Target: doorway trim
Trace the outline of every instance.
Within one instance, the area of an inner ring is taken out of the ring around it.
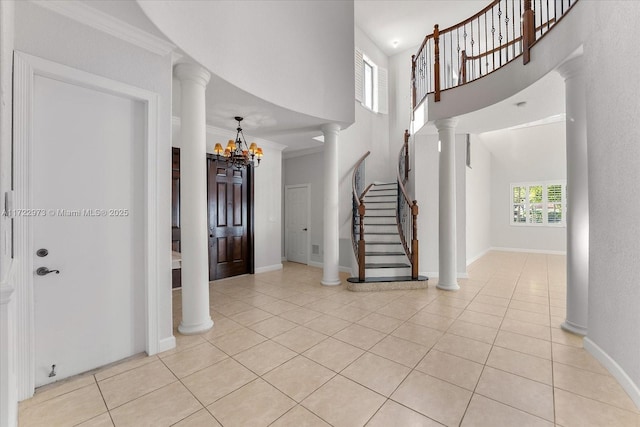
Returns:
[[[307,254],[306,265],[310,265],[310,257],[311,253],[310,242],[310,238],[312,229],[311,220],[311,183],[306,184],[285,185],[285,194],[284,198],[285,202],[285,210],[284,229],[285,237],[284,241],[285,249],[285,257],[288,261],[288,238],[287,221],[288,213],[287,194],[287,190],[294,188],[307,187],[307,227],[308,229],[306,241],[306,252]]]
[[[159,217],[158,202],[158,166],[157,156],[158,94],[21,52],[14,51],[13,136],[13,189],[15,196],[13,209],[32,209],[31,172],[33,137],[33,116],[34,77],[40,76],[142,102],[146,113],[144,153],[144,178],[144,228],[143,239],[145,265],[143,270],[145,293],[146,329],[145,350],[150,355],[172,347],[171,343],[162,342],[158,332],[159,299],[158,279],[165,271],[160,264],[157,243]],[[14,221],[15,258],[18,263],[15,276],[16,290],[16,375],[19,401],[33,396],[35,385],[35,323],[33,243],[33,225],[28,216],[15,216]]]

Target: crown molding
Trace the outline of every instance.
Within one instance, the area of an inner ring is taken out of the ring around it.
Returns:
[[[172,43],[149,33],[110,15],[87,5],[77,0],[69,1],[31,0],[34,4],[57,13],[80,23],[91,27],[158,55],[164,56],[174,51],[177,47]]]

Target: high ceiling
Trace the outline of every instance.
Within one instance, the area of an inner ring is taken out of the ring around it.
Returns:
[[[480,11],[488,4],[490,0],[355,0],[355,23],[386,55],[390,56],[420,44],[426,35],[432,33],[435,23],[443,29],[462,21]]]

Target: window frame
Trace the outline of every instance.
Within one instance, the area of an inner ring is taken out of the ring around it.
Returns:
[[[513,226],[550,227],[555,228],[566,227],[567,201],[566,198],[567,189],[566,180],[552,180],[548,181],[540,181],[513,183],[510,186],[509,201],[509,224]],[[542,222],[532,222],[531,208],[534,203],[542,205]],[[557,222],[549,222],[549,212],[555,212],[555,209],[549,209],[549,205],[557,205],[560,204],[561,214],[561,220]],[[561,201],[549,201],[549,187],[560,185]],[[542,187],[542,191],[541,202],[531,202],[531,188]],[[523,207],[525,222],[515,222],[515,207],[517,204]],[[514,202],[514,192],[516,188],[524,188],[524,200],[520,203]]]
[[[361,102],[362,106],[368,109],[373,112],[377,112],[377,68],[376,64],[363,54],[362,67],[362,100]],[[370,94],[371,98],[371,105],[368,105],[367,100],[367,82],[369,82],[371,86]],[[367,66],[371,71],[369,81],[367,78]]]

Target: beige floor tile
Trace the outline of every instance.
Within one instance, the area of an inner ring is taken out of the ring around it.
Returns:
[[[453,318],[441,316],[427,312],[423,309],[410,318],[408,322],[417,324],[441,331],[445,332],[454,321]]]
[[[174,425],[174,427],[223,427],[215,419],[205,408],[193,414]]]
[[[307,304],[311,303],[320,299],[320,297],[312,295],[306,294],[297,294],[283,299],[286,301],[300,306],[304,306]]]
[[[210,341],[219,337],[223,335],[231,333],[237,330],[242,329],[242,325],[228,318],[224,317],[219,319],[215,319],[213,328],[202,335],[203,338]]]
[[[410,368],[371,353],[365,353],[340,373],[344,376],[387,397],[391,394],[410,372]]]
[[[325,335],[302,326],[299,326],[272,339],[275,340],[274,341],[298,353],[302,353],[303,352],[327,338],[327,336]]]
[[[219,361],[227,357],[227,355],[209,343],[204,343],[167,357],[162,360],[167,366],[178,378],[182,378]]]
[[[496,316],[488,314],[473,311],[465,310],[460,316],[457,320],[475,324],[496,329],[499,328],[503,320],[502,316]]]
[[[286,301],[280,300],[275,302],[261,306],[261,309],[270,313],[274,315],[278,315],[288,311],[294,310],[299,308],[299,306],[295,304]]]
[[[344,377],[338,375],[331,380],[304,400],[302,405],[335,427],[363,426],[382,405],[386,399],[382,396]]]
[[[526,412],[553,422],[554,418],[554,412],[553,391],[552,387],[544,384],[486,366],[482,374],[476,389],[476,393]]]
[[[572,366],[589,371],[605,375],[609,375],[609,372],[592,356],[585,349],[554,343],[552,343],[553,361]]]
[[[108,408],[112,409],[123,404],[150,392],[165,386],[177,380],[176,376],[157,358],[156,361],[108,378],[99,382],[100,390]]]
[[[566,307],[557,307],[551,306],[549,309],[552,316],[562,317],[566,317]]]
[[[369,349],[385,337],[385,334],[369,328],[357,324],[353,324],[333,335],[333,337],[340,340],[365,350]]]
[[[291,350],[275,342],[268,340],[236,355],[233,357],[242,364],[257,374],[262,375],[298,355]]]
[[[105,366],[95,373],[95,380],[100,381],[110,377],[155,361],[159,360],[157,356],[148,356],[144,353],[141,353],[132,357],[116,363]]]
[[[493,343],[498,332],[497,328],[493,328],[475,324],[459,320],[456,320],[452,326],[448,329],[447,333],[458,335],[484,342],[489,344]]]
[[[425,312],[441,316],[455,319],[463,312],[463,308],[458,308],[442,304],[437,304],[437,300],[425,307],[422,311]]]
[[[422,358],[428,352],[429,348],[403,339],[392,336],[388,336],[382,340],[369,350],[370,352],[394,361],[408,367],[413,368]]]
[[[448,293],[447,295],[441,296],[437,298],[437,302],[443,304],[458,308],[462,308],[464,309],[469,303],[470,302],[464,299],[450,297],[449,295],[452,295],[452,293]]]
[[[304,355],[309,358],[338,373],[365,352],[363,350],[338,340],[332,338],[328,338],[305,352]]]
[[[246,328],[241,328],[229,334],[224,335],[211,341],[214,345],[229,355],[235,355],[260,343],[266,340],[266,338],[250,329]],[[270,319],[265,320],[269,321]]]
[[[216,300],[211,306],[214,310],[228,317],[251,309],[254,307],[241,301],[237,300],[235,300],[217,305]]]
[[[491,304],[487,304],[479,302],[474,301],[468,305],[466,309],[470,311],[474,311],[486,314],[498,316],[504,316],[507,309],[503,307]]]
[[[361,319],[368,315],[371,312],[368,310],[344,305],[338,308],[327,312],[327,314],[337,317],[350,322],[356,322]]]
[[[53,398],[90,385],[96,384],[96,381],[93,375],[89,374],[84,374],[75,376],[50,384],[37,388],[33,397],[30,399],[19,402],[19,406],[21,410],[25,409],[32,405],[44,402]]]
[[[402,324],[402,320],[387,316],[376,313],[371,313],[357,322],[358,324],[378,331],[386,334],[390,333]]]
[[[231,316],[230,315],[230,319],[244,326],[247,326],[269,318],[273,316],[271,313],[265,311],[258,308],[252,308],[248,310]]]
[[[476,302],[504,307],[508,307],[510,300],[506,298],[495,297],[486,295],[479,295],[473,300]]]
[[[433,348],[436,350],[464,358],[475,362],[484,364],[489,354],[491,347],[491,345],[475,340],[451,334],[445,334],[438,341]]]
[[[518,320],[523,322],[527,322],[536,324],[544,326],[550,326],[550,321],[549,314],[543,314],[511,308],[509,308],[505,316],[506,318]]]
[[[307,304],[304,306],[312,310],[321,312],[327,314],[334,310],[345,307],[345,305],[337,302],[328,300],[324,298]]]
[[[442,332],[434,329],[411,323],[405,323],[394,331],[391,336],[393,336],[407,340],[423,346],[430,349],[442,335]]]
[[[204,334],[198,335],[183,335],[179,333],[176,328],[174,331],[174,336],[176,340],[176,346],[174,348],[158,354],[159,358],[164,358],[180,352],[190,348],[207,342]]]
[[[551,338],[552,342],[580,348],[584,347],[583,346],[583,337],[566,331],[558,328],[551,328]]]
[[[306,323],[304,326],[318,332],[322,333],[326,335],[331,336],[350,325],[352,323],[333,316],[322,314],[322,315]]]
[[[412,307],[406,304],[396,301],[395,301],[377,309],[376,312],[383,315],[405,321],[415,315],[422,307],[422,305],[419,307]]]
[[[544,304],[540,304],[536,303],[522,301],[513,299],[510,304],[508,308],[514,309],[536,313],[546,315],[550,314],[548,302]]]
[[[182,381],[189,391],[204,405],[208,405],[234,391],[255,379],[256,375],[236,361],[230,358],[228,358],[216,364],[204,369],[184,378]]]
[[[502,347],[494,346],[486,363],[489,366],[549,385],[552,385],[552,365],[550,360],[537,357],[520,352],[507,349]]]
[[[474,394],[462,422],[461,427],[488,427],[507,426],[530,427],[553,427],[553,423],[514,408],[495,401],[478,394]]]
[[[527,336],[506,331],[500,330],[496,339],[494,345],[528,354],[539,357],[551,360],[551,342]]]
[[[250,326],[250,329],[266,337],[272,338],[285,332],[293,329],[298,326],[297,324],[288,320],[282,318],[278,316],[274,316],[266,320],[257,323]]]
[[[267,426],[291,409],[295,405],[294,401],[263,380],[259,378],[219,400],[207,408],[223,426]]]
[[[477,383],[483,369],[483,365],[475,362],[435,350],[431,350],[415,368],[417,370],[471,391],[475,389]]]
[[[47,400],[42,402],[24,407],[21,405],[19,413],[19,425],[24,426],[45,427],[71,425],[75,425],[93,418],[107,411],[107,410],[97,385],[93,383]]]
[[[77,427],[113,427],[114,425],[109,414],[110,413],[104,413],[100,415],[77,425]]]
[[[169,426],[185,418],[203,408],[202,406],[179,381],[171,384],[121,406],[111,411],[111,415],[115,425],[119,427],[123,426],[140,427],[146,426],[153,427]]]
[[[254,295],[248,296],[241,298],[242,301],[255,307],[259,307],[279,301],[278,299],[264,294],[256,294]]]
[[[555,401],[556,423],[564,427],[598,427],[602,426],[629,427],[638,427],[638,418],[637,414],[627,411],[559,389],[555,389]]]
[[[521,321],[505,317],[499,329],[507,331],[529,336],[535,338],[549,341],[551,338],[551,328],[547,326]]]
[[[631,411],[636,411],[638,410],[633,402],[617,381],[612,376],[594,373],[570,366],[559,363],[553,363],[554,385],[555,387],[620,408]]]
[[[330,425],[302,406],[298,405],[289,411],[273,423],[270,427],[330,427]]]
[[[388,400],[379,410],[374,416],[366,425],[368,427],[381,427],[400,426],[423,427],[438,427],[443,425],[391,400]]]
[[[532,303],[545,305],[549,305],[549,298],[546,296],[542,296],[534,295],[519,293],[515,293],[511,299],[514,300]]]
[[[322,315],[322,313],[302,307],[294,310],[288,311],[281,314],[280,317],[281,317],[296,323],[302,325]]]
[[[413,371],[393,394],[391,399],[420,413],[445,425],[458,425],[462,418],[472,394],[472,392],[425,374]]]
[[[333,371],[303,356],[298,356],[263,376],[264,381],[265,380],[296,401],[299,402],[305,398],[337,374]]]

